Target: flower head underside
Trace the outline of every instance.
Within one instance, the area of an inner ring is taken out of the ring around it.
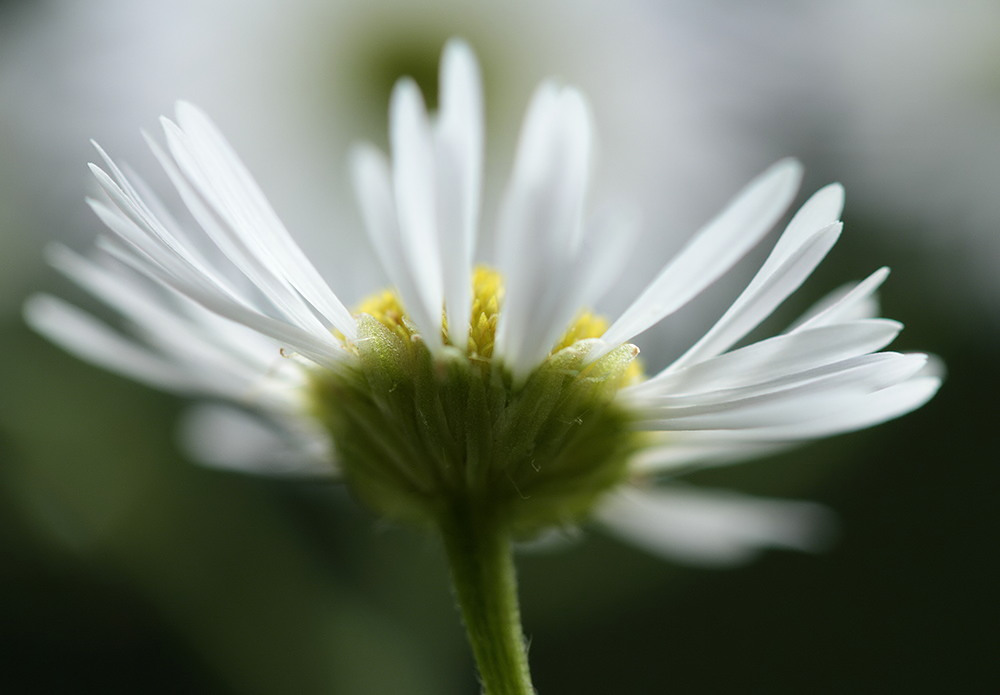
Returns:
[[[587,358],[604,324],[590,313],[581,314],[547,357],[519,382],[501,360],[492,358],[496,326],[502,311],[503,284],[497,272],[481,267],[474,272],[474,291],[467,339],[462,346],[450,346],[446,324],[442,322],[445,350],[433,356],[394,293],[387,290],[358,307],[358,337],[346,346],[355,356],[337,369],[312,369],[310,393],[313,413],[332,435],[344,477],[357,493],[386,515],[433,521],[456,505],[470,504],[498,515],[518,534],[529,535],[546,527],[572,525],[589,511],[599,496],[626,478],[628,458],[638,449],[638,435],[631,425],[631,414],[614,401],[618,389],[637,378],[636,347],[626,344],[591,362]]]
[[[350,310],[295,242],[224,138],[202,111],[182,102],[175,121],[163,119],[165,145],[149,142],[192,218],[178,222],[147,187],[101,152],[104,164],[91,166],[106,198],[89,202],[110,231],[92,259],[58,248],[51,257],[61,270],[120,313],[136,334],[129,338],[52,296],[33,297],[25,311],[35,328],[82,357],[155,386],[250,407],[340,475],[370,506],[393,517],[431,519],[458,502],[490,508],[520,534],[577,522],[590,513],[654,550],[708,563],[733,561],[766,544],[810,548],[813,537],[775,531],[793,524],[809,529],[822,514],[802,503],[746,499],[699,490],[647,486],[656,477],[771,453],[799,442],[877,424],[921,406],[940,386],[940,369],[933,357],[884,351],[902,326],[880,316],[875,293],[888,274],[886,268],[833,293],[784,332],[751,344],[744,339],[807,279],[840,237],[843,189],[835,183],[818,191],[793,215],[762,267],[716,324],[668,367],[644,377],[635,360],[642,333],[680,309],[726,273],[780,221],[797,193],[802,168],[793,160],[780,161],[753,180],[681,249],[623,312],[606,322],[588,311],[622,275],[633,236],[628,214],[590,218],[586,205],[592,144],[591,112],[578,90],[549,82],[538,88],[528,108],[510,180],[499,210],[493,268],[476,264],[483,165],[483,109],[478,66],[468,45],[452,40],[442,56],[439,112],[428,113],[416,84],[404,78],[393,91],[390,107],[390,156],[366,144],[351,151],[353,181],[368,235],[392,286]],[[701,523],[709,509],[716,524]]]

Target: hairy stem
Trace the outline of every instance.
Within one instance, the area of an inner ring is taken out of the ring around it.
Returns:
[[[440,525],[456,595],[470,644],[477,664],[485,695],[533,695],[519,610],[511,543],[508,533],[492,516],[478,511],[471,504],[443,515]]]

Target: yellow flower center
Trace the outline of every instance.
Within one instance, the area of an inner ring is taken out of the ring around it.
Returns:
[[[470,327],[466,348],[467,355],[471,361],[490,360],[493,356],[497,325],[504,297],[504,287],[501,274],[488,266],[480,265],[475,268],[473,276],[473,298],[470,319]],[[411,340],[417,333],[416,328],[409,320],[397,293],[392,290],[385,290],[364,300],[358,305],[355,314],[367,314],[405,340]],[[554,354],[584,339],[599,338],[607,330],[608,322],[603,317],[583,309],[549,353]],[[640,361],[635,360],[629,366],[623,377],[623,385],[641,380],[642,374]],[[442,339],[448,343],[447,321],[442,318]]]

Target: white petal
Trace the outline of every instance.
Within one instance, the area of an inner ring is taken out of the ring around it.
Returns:
[[[864,359],[847,361],[842,365],[790,379],[782,379],[749,387],[651,400],[650,405],[642,409],[640,425],[647,429],[679,430],[744,429],[777,426],[819,419],[847,408],[863,396],[897,384],[915,375],[927,363],[926,355],[881,354],[868,356]]]
[[[717,388],[738,388],[775,379],[831,364],[879,350],[889,344],[903,327],[900,323],[886,319],[868,319],[849,323],[825,326],[770,338],[673,372],[663,371],[651,379],[624,390],[627,396],[644,397],[656,395],[671,395],[705,391]]]
[[[121,242],[117,244],[100,239],[98,244],[113,255],[141,272],[190,297],[212,311],[268,335],[320,364],[332,364],[339,358],[339,344],[334,336],[314,319],[304,328],[261,314],[261,307],[251,304],[245,297],[238,294],[222,272],[205,265],[155,219],[112,163],[106,160],[119,183],[92,164],[91,167],[105,191],[119,207],[114,209],[98,201],[88,200],[92,208]]]
[[[392,188],[390,166],[384,154],[371,145],[365,144],[353,147],[350,157],[350,168],[355,191],[371,242],[388,277],[396,288],[407,311],[412,311],[421,315],[421,325],[433,324],[433,319],[423,311],[423,305],[410,267],[405,258],[405,252],[401,245],[399,228]]]
[[[855,357],[734,388],[712,389],[676,394],[662,394],[650,395],[643,401],[649,407],[682,407],[731,402],[763,395],[785,392],[806,387],[837,382],[846,383],[852,380],[878,388],[910,378],[926,366],[928,359],[927,355],[917,353],[905,354],[890,352],[880,352]]]
[[[203,275],[214,275],[209,266],[204,262],[204,258],[190,249],[188,245],[177,239],[149,210],[114,163],[100,147],[94,143],[113,176],[109,176],[105,171],[93,164],[88,166],[114,206],[88,198],[87,202],[104,224],[129,245],[142,251],[144,255],[165,265],[175,262],[188,267]]]
[[[141,201],[150,214],[160,225],[201,263],[205,265],[212,265],[208,258],[214,254],[218,257],[218,251],[208,238],[202,233],[191,233],[196,228],[192,225],[185,226],[178,222],[173,213],[156,192],[138,173],[126,166],[122,166],[122,171],[136,194],[136,199]],[[143,136],[147,142],[153,142],[151,137],[143,131]]]
[[[544,83],[537,91],[526,116],[511,181],[501,209],[498,236],[498,260],[506,282],[507,292],[497,331],[497,351],[516,374],[524,374],[547,354],[580,307],[577,289],[581,282],[574,276],[581,239],[581,220],[588,178],[591,149],[591,124],[589,110],[582,96],[575,90]]]
[[[804,315],[788,332],[798,332],[808,330],[812,328],[846,322],[864,318],[874,318],[878,313],[878,304],[873,295],[889,275],[889,268],[883,267],[872,273],[869,277],[852,287],[841,288],[819,302]]]
[[[231,169],[236,165],[218,161],[222,155],[212,157],[214,144],[205,132],[196,131],[203,137],[196,139],[167,119],[161,120],[174,162],[153,141],[149,144],[188,208],[206,234],[238,270],[244,274],[279,311],[282,318],[307,331],[318,334],[329,331],[330,324],[321,322],[313,308],[295,288],[295,282],[285,274],[271,239],[278,232],[271,222],[252,208],[257,197],[240,189],[241,180],[250,176],[243,171]],[[353,320],[348,320],[348,336],[354,333]],[[287,236],[275,218],[273,223]],[[344,323],[342,316],[337,323]]]
[[[191,104],[180,102],[177,106],[178,121],[191,142],[195,168],[186,170],[189,175],[196,173],[196,181],[211,187],[198,186],[201,193],[211,192],[210,201],[216,205],[216,211],[254,243],[250,249],[263,261],[276,264],[281,276],[336,328],[349,337],[354,335],[355,325],[350,313],[329,287],[285,229],[256,183],[225,139],[206,115]]]
[[[674,431],[663,433],[650,433],[655,442],[630,462],[630,471],[640,476],[663,473],[677,475],[707,466],[725,465],[772,454],[798,445],[804,440],[844,433],[874,425],[904,414],[921,406],[932,397],[940,384],[944,371],[940,360],[933,356],[919,356],[928,358],[923,369],[911,379],[876,394],[860,395],[839,412],[822,418],[785,426],[734,431]]]
[[[757,440],[784,441],[819,438],[866,428],[894,419],[919,408],[932,398],[940,387],[941,379],[938,375],[914,378],[871,394],[860,395],[840,411],[827,414],[822,418],[805,422],[743,431],[740,435]],[[716,432],[716,436],[728,436]]]
[[[806,280],[838,240],[842,227],[841,223],[834,223],[807,237],[801,237],[798,247],[783,249],[781,261],[766,263],[751,283],[717,323],[694,346],[668,368],[672,371],[702,360],[713,357],[725,351],[756,327],[765,319]],[[774,259],[778,252],[777,247],[768,260]]]
[[[98,245],[116,258],[189,298],[218,315],[246,326],[277,341],[322,366],[335,366],[343,359],[343,351],[333,336],[321,337],[290,324],[259,313],[223,291],[209,279],[186,271],[183,267],[170,269],[154,264],[146,263],[140,258],[125,251],[119,246],[98,240]]]
[[[437,172],[437,197],[441,260],[449,332],[452,342],[464,345],[471,309],[471,273],[479,215],[483,152],[483,122],[482,91],[478,67],[473,53],[466,43],[453,39],[446,44],[442,58],[440,81],[440,111],[435,132]]]
[[[844,188],[839,184],[830,184],[813,194],[794,215],[761,269],[761,276],[766,277],[771,268],[782,262],[818,230],[823,229],[839,221],[844,205]]]
[[[690,435],[702,435],[702,432],[682,432],[674,431],[667,434],[663,444],[645,448],[630,461],[629,468],[630,472],[640,477],[659,474],[679,474],[703,467],[730,464],[768,456],[789,449],[793,444],[752,441],[737,441],[731,440],[721,441],[717,439]]]
[[[411,79],[401,79],[392,92],[390,108],[390,137],[393,161],[392,172],[401,248],[420,297],[404,297],[404,304],[428,344],[434,348],[441,345],[441,319],[444,301],[442,284],[441,245],[437,230],[434,152],[428,117],[420,91]]]
[[[830,436],[871,427],[901,416],[922,406],[934,396],[941,384],[942,379],[932,368],[908,380],[873,393],[858,393],[854,397],[842,399],[841,407],[835,411],[827,412],[820,417],[787,424],[737,430],[707,430],[681,433],[672,436],[684,435],[684,443],[730,443],[737,444],[742,442],[761,443],[788,443]],[[937,365],[938,361],[932,358],[929,364]]]
[[[501,206],[497,239],[497,258],[500,269],[506,273],[516,272],[521,266],[521,257],[543,230],[542,225],[548,220],[532,220],[547,198],[551,199],[550,190],[559,183],[548,172],[548,161],[554,158],[551,152],[555,129],[551,124],[555,120],[560,90],[554,83],[544,82],[536,89],[525,115],[512,174]],[[507,276],[507,284],[514,284],[515,276]],[[541,250],[548,250],[548,245],[540,245]]]
[[[546,277],[546,292],[532,309],[522,356],[523,364],[529,368],[543,359],[583,306],[582,292],[587,284],[583,278],[578,277],[582,242],[582,224],[589,174],[592,145],[592,128],[589,108],[581,94],[575,90],[565,89],[561,98],[562,113],[560,118],[566,139],[564,146],[565,167],[560,177],[564,186],[560,194],[563,208],[549,238],[553,246],[555,256],[561,256],[560,262],[542,270]]]
[[[63,247],[56,245],[47,249],[47,258],[53,266],[120,313],[136,327],[148,342],[173,362],[204,374],[208,381],[224,381],[227,375],[237,389],[244,390],[247,384],[274,370],[271,365],[278,354],[278,346],[260,338],[258,334],[211,314],[176,294],[170,296],[147,278],[126,276],[124,268],[101,265],[82,257]]]
[[[801,166],[793,160],[782,160],[755,179],[714,219],[699,231],[692,239],[612,325],[603,337],[611,346],[626,342],[683,306],[726,272],[767,233],[785,211],[797,191],[801,176]],[[600,357],[598,352],[591,359]]]
[[[265,421],[261,417],[233,407],[217,405],[200,405],[187,410],[178,426],[182,447],[198,462],[213,467],[256,474],[301,477],[334,477],[337,472],[329,457],[329,444],[316,433],[310,434],[304,431],[292,431],[273,421]]]
[[[720,354],[732,346],[754,328],[801,285],[837,241],[842,227],[838,222],[844,204],[844,190],[839,184],[831,184],[816,192],[795,214],[761,268],[745,290],[715,326],[685,354],[670,366],[671,370]]]
[[[727,567],[749,562],[765,548],[772,547],[817,552],[829,546],[836,526],[835,518],[827,508],[812,503],[751,497],[730,492],[699,490],[686,487],[648,490],[628,489],[609,497],[598,511],[598,518],[609,530],[649,552],[677,562],[708,567]]]
[[[26,301],[24,307],[24,317],[30,327],[78,358],[153,387],[169,391],[180,392],[205,391],[196,384],[192,374],[122,336],[88,314],[56,298],[37,294]]]

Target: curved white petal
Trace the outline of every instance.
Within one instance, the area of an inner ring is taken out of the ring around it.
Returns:
[[[84,258],[64,247],[56,245],[47,249],[46,255],[51,265],[109,306],[115,309],[141,332],[147,342],[175,360],[185,361],[191,355],[197,355],[197,365],[211,366],[212,373],[233,371],[244,372],[249,368],[261,374],[275,371],[272,363],[279,353],[279,346],[253,331],[215,315],[179,295],[160,288],[147,278],[141,276],[129,277],[122,266],[113,267]]]
[[[516,374],[522,375],[544,358],[580,307],[577,289],[581,282],[574,275],[580,246],[583,208],[589,176],[592,136],[589,108],[579,91],[545,82],[536,92],[525,119],[511,180],[501,208],[498,235],[498,261],[506,282],[506,296],[497,329],[497,352]]]
[[[928,355],[917,353],[902,354],[891,352],[880,352],[850,358],[836,362],[759,381],[739,387],[713,388],[676,394],[662,394],[650,395],[643,401],[648,409],[654,410],[737,402],[756,397],[829,387],[838,384],[843,385],[854,384],[860,387],[868,386],[874,390],[910,378],[925,367],[928,361]]]
[[[624,390],[625,397],[645,397],[659,395],[673,395],[719,388],[735,388],[754,384],[839,362],[843,360],[877,351],[892,342],[902,328],[901,323],[887,319],[867,319],[848,323],[817,327],[790,334],[772,337],[672,372],[664,371],[650,379]]]
[[[441,318],[444,304],[441,257],[441,240],[438,233],[436,197],[436,168],[434,164],[434,148],[429,120],[420,90],[411,79],[405,78],[397,83],[392,93],[390,107],[390,139],[392,154],[392,175],[401,246],[417,291],[418,297],[403,297],[404,303],[428,345],[435,349],[441,345]]]
[[[32,302],[26,310],[31,324],[74,354],[111,370],[127,374],[138,380],[165,390],[190,395],[206,395],[262,406],[285,406],[294,400],[304,378],[301,371],[280,355],[280,346],[254,331],[220,317],[142,276],[130,274],[123,266],[98,263],[77,255],[65,248],[56,246],[48,250],[49,259],[55,267],[122,315],[135,337],[125,335],[72,306],[44,297]]]
[[[399,293],[404,306],[413,313],[421,316],[422,325],[428,325],[434,321],[425,313],[416,282],[401,245],[398,221],[392,187],[390,166],[384,154],[371,145],[357,145],[352,149],[349,161],[353,184],[370,240],[387,275]]]
[[[207,466],[247,473],[278,476],[331,478],[337,476],[338,472],[330,457],[330,445],[318,432],[308,431],[296,426],[303,424],[305,420],[280,422],[273,419],[265,420],[240,409],[221,405],[199,405],[186,410],[179,424],[179,437],[182,448],[190,454],[194,460]]]
[[[329,330],[289,281],[279,273],[275,262],[267,257],[255,239],[258,233],[244,223],[228,218],[224,211],[220,213],[221,202],[213,202],[207,177],[210,173],[200,174],[195,168],[194,155],[189,152],[185,134],[173,123],[164,119],[163,123],[174,160],[154,142],[150,140],[150,146],[174,185],[185,204],[202,229],[229,262],[257,287],[283,319],[295,324],[304,330],[318,334]],[[216,277],[229,278],[216,264]],[[190,171],[186,173],[182,169],[186,166]]]
[[[795,445],[783,442],[738,441],[730,440],[722,441],[701,436],[701,432],[688,432],[672,431],[665,433],[650,433],[666,435],[661,444],[651,446],[641,451],[630,462],[628,470],[639,478],[660,474],[677,475],[699,468],[732,464],[765,457],[781,452]]]
[[[940,376],[920,376],[871,394],[859,396],[836,413],[829,413],[821,418],[798,423],[746,430],[740,434],[755,440],[787,441],[825,437],[871,427],[899,417],[922,406],[933,397],[941,386],[942,380]],[[730,435],[715,433],[723,438]]]
[[[441,61],[440,88],[440,107],[435,130],[435,149],[437,168],[437,205],[445,305],[450,338],[454,344],[464,345],[471,309],[471,273],[478,222],[483,162],[483,114],[481,81],[475,55],[466,43],[453,39],[446,44]]]
[[[116,165],[98,145],[93,143],[111,173],[110,175],[95,164],[88,165],[99,184],[113,205],[108,205],[104,202],[88,198],[87,203],[109,229],[130,247],[141,251],[144,256],[164,266],[174,264],[185,267],[199,275],[213,278],[228,294],[234,294],[232,286],[216,272],[212,270],[211,265],[183,239],[178,239],[172,230],[166,228],[149,209]]]
[[[190,249],[155,218],[113,162],[98,148],[114,176],[110,176],[92,164],[91,169],[115,206],[92,200],[87,202],[120,243],[98,242],[109,252],[134,268],[198,302],[211,311],[268,335],[320,364],[330,364],[339,358],[340,345],[332,333],[309,312],[297,311],[294,300],[289,302],[290,294],[279,289],[269,296],[268,289],[275,286],[260,287],[263,296],[277,307],[284,306],[289,311],[278,311],[279,319],[268,315],[276,309],[261,304],[258,296],[251,298],[226,277],[225,270],[215,268]]]
[[[181,265],[162,266],[157,263],[151,263],[116,244],[98,240],[98,246],[123,262],[168,287],[188,297],[213,313],[241,324],[273,339],[322,366],[335,366],[343,359],[343,350],[333,336],[319,338],[316,334],[262,314],[226,293],[210,278],[202,276]]]
[[[782,160],[757,177],[717,216],[697,233],[680,252],[609,328],[603,338],[610,346],[624,343],[682,307],[716,280],[758,243],[784,213],[798,189],[801,178],[801,166],[795,160]],[[595,353],[589,359],[597,359],[601,353]]]
[[[764,278],[772,268],[782,262],[818,230],[825,228],[839,221],[844,207],[845,194],[842,185],[834,183],[824,187],[812,195],[793,216],[787,227],[776,243],[774,248],[762,267],[759,277]]]
[[[748,562],[768,547],[818,552],[829,546],[835,534],[836,518],[827,508],[813,503],[752,497],[731,492],[679,488],[648,489],[625,489],[610,496],[598,510],[597,517],[609,531],[651,553],[680,563],[708,567],[730,567]]]
[[[355,328],[351,315],[292,238],[243,164],[225,139],[207,116],[191,104],[179,101],[177,108],[179,129],[175,130],[165,121],[169,145],[181,169],[216,212],[235,232],[257,259],[266,266],[274,269],[281,280],[292,287],[335,328],[348,337],[353,336]]]
[[[669,372],[720,354],[731,347],[764,320],[807,279],[837,241],[842,228],[841,223],[834,223],[803,239],[796,248],[787,250],[782,260],[766,264],[747,288],[714,326],[680,358],[670,365]]]
[[[857,395],[846,401],[838,411],[795,423],[748,429],[674,431],[649,434],[654,438],[651,446],[639,453],[630,464],[630,471],[640,476],[663,473],[674,475],[707,466],[725,465],[769,455],[799,445],[806,440],[850,432],[872,426],[905,414],[920,407],[932,397],[940,386],[944,371],[940,360],[933,356],[918,355],[917,362],[924,362],[923,368],[903,382],[874,393]]]
[[[816,408],[815,417],[739,429],[707,429],[678,433],[684,436],[683,443],[709,443],[713,445],[749,443],[789,443],[831,436],[871,427],[904,415],[922,406],[933,397],[942,384],[942,378],[932,367],[905,381],[871,393],[858,392],[840,397],[838,408]],[[928,364],[937,365],[938,361],[932,358]]]
[[[830,294],[815,305],[795,324],[789,329],[790,333],[805,331],[815,327],[831,325],[866,318],[873,318],[878,314],[879,306],[874,294],[887,278],[890,272],[887,267],[882,267],[856,285],[844,287]]]
[[[787,425],[824,418],[850,407],[861,398],[904,381],[915,375],[928,362],[925,355],[880,354],[867,356],[866,360],[852,360],[841,366],[806,375],[802,378],[784,379],[743,388],[708,392],[679,397],[663,397],[651,401],[649,405],[641,409],[640,426],[645,429],[678,430],[746,429]]]
[[[47,295],[34,295],[26,301],[23,310],[26,323],[33,329],[78,358],[153,387],[169,391],[186,393],[203,391],[192,374],[149,350],[125,338],[92,316],[61,300]]]

